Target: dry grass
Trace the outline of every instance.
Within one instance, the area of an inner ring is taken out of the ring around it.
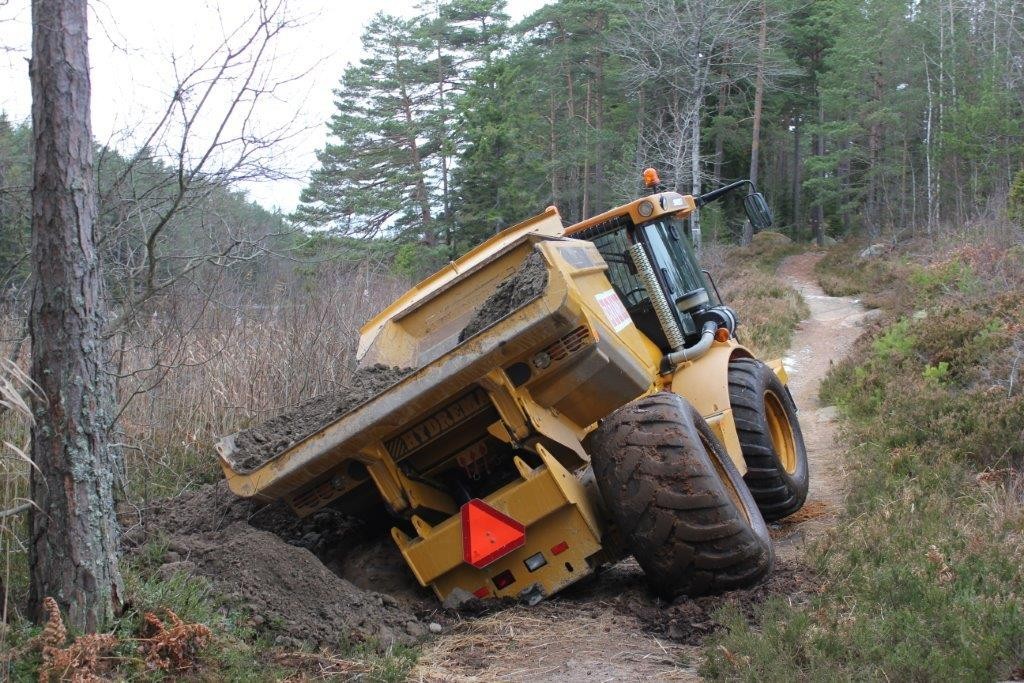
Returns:
[[[29,445],[28,434],[33,417],[26,400],[32,389],[32,382],[18,365],[5,359],[0,359],[0,651],[6,650],[8,633],[3,627],[14,611],[15,596],[21,593],[27,572],[26,513],[33,503],[29,499],[28,475],[32,464],[28,454]]]
[[[434,641],[424,649],[411,677],[417,681],[543,680],[570,676],[600,680],[616,680],[628,675],[657,680],[695,680],[693,672],[681,664],[692,654],[694,648],[660,640],[645,632],[635,619],[617,612],[610,606],[591,604],[585,614],[556,599],[532,607],[512,606],[492,614],[459,622],[452,632]]]
[[[350,680],[370,673],[370,668],[366,663],[342,657],[330,652],[316,652],[289,651],[276,653],[271,657],[276,665],[295,671],[285,680],[290,682],[309,681]]]
[[[129,499],[143,499],[171,495],[198,481],[208,481],[220,475],[212,445],[215,439],[278,413],[286,407],[316,395],[336,391],[352,371],[359,326],[403,291],[407,284],[369,267],[352,266],[318,274],[315,278],[297,281],[228,307],[201,300],[157,312],[146,329],[138,331],[122,342],[120,395],[123,405],[119,428],[124,445]]]
[[[114,438],[122,447],[124,468],[118,481],[123,514],[130,516],[133,505],[148,499],[177,494],[188,486],[217,479],[221,473],[212,445],[216,438],[235,431],[315,394],[333,391],[351,372],[360,325],[403,291],[408,285],[377,266],[339,262],[322,264],[316,270],[286,270],[269,289],[228,292],[218,288],[216,298],[197,289],[182,289],[163,300],[158,308],[112,339],[119,376],[119,417]],[[25,509],[28,495],[30,410],[26,402],[30,384],[26,375],[28,344],[19,342],[1,349],[0,368],[0,602],[0,624],[24,601],[27,586]],[[4,339],[20,339],[23,322],[9,311],[0,313],[0,330]],[[0,630],[0,649],[7,632]]]

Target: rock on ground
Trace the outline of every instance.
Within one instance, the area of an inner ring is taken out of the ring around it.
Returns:
[[[859,254],[859,259],[863,260],[876,257],[884,254],[887,249],[886,245],[881,243],[877,243],[869,246],[862,250]]]

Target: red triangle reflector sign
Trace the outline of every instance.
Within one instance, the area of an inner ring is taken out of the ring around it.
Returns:
[[[525,544],[525,526],[479,499],[472,499],[461,507],[464,558],[465,562],[478,569],[483,568]]]

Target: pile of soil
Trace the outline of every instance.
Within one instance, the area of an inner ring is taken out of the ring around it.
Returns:
[[[284,413],[256,426],[238,433],[235,438],[235,469],[246,474],[258,468],[296,443],[317,432],[344,415],[383,392],[411,373],[412,368],[400,368],[376,364],[356,371],[341,391],[313,398]]]
[[[335,564],[350,550],[366,545],[369,537],[377,537],[360,522],[333,510],[324,510],[302,520],[281,504],[264,505],[235,497],[222,481],[154,504],[144,512],[144,524],[127,531],[124,540],[129,552],[137,552],[150,538],[165,538],[168,548],[156,573],[166,578],[178,572],[205,577],[233,606],[249,614],[253,625],[272,634],[279,644],[296,647],[304,643],[328,647],[347,642],[372,641],[384,647],[394,644],[412,644],[427,632],[435,606],[407,571],[381,585],[405,586],[402,598],[360,587],[331,571],[328,565]],[[363,559],[363,567],[374,563]]]
[[[521,307],[544,291],[547,285],[548,274],[545,262],[540,253],[535,251],[526,258],[515,273],[499,283],[494,293],[476,309],[469,322],[460,333],[458,341],[462,342]]]

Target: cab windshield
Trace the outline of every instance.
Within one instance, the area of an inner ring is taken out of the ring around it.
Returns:
[[[654,259],[654,267],[658,269],[668,290],[665,294],[677,305],[684,305],[688,309],[695,296],[705,296],[709,289],[691,246],[685,234],[682,222],[674,219],[656,221],[642,227],[646,240]]]

